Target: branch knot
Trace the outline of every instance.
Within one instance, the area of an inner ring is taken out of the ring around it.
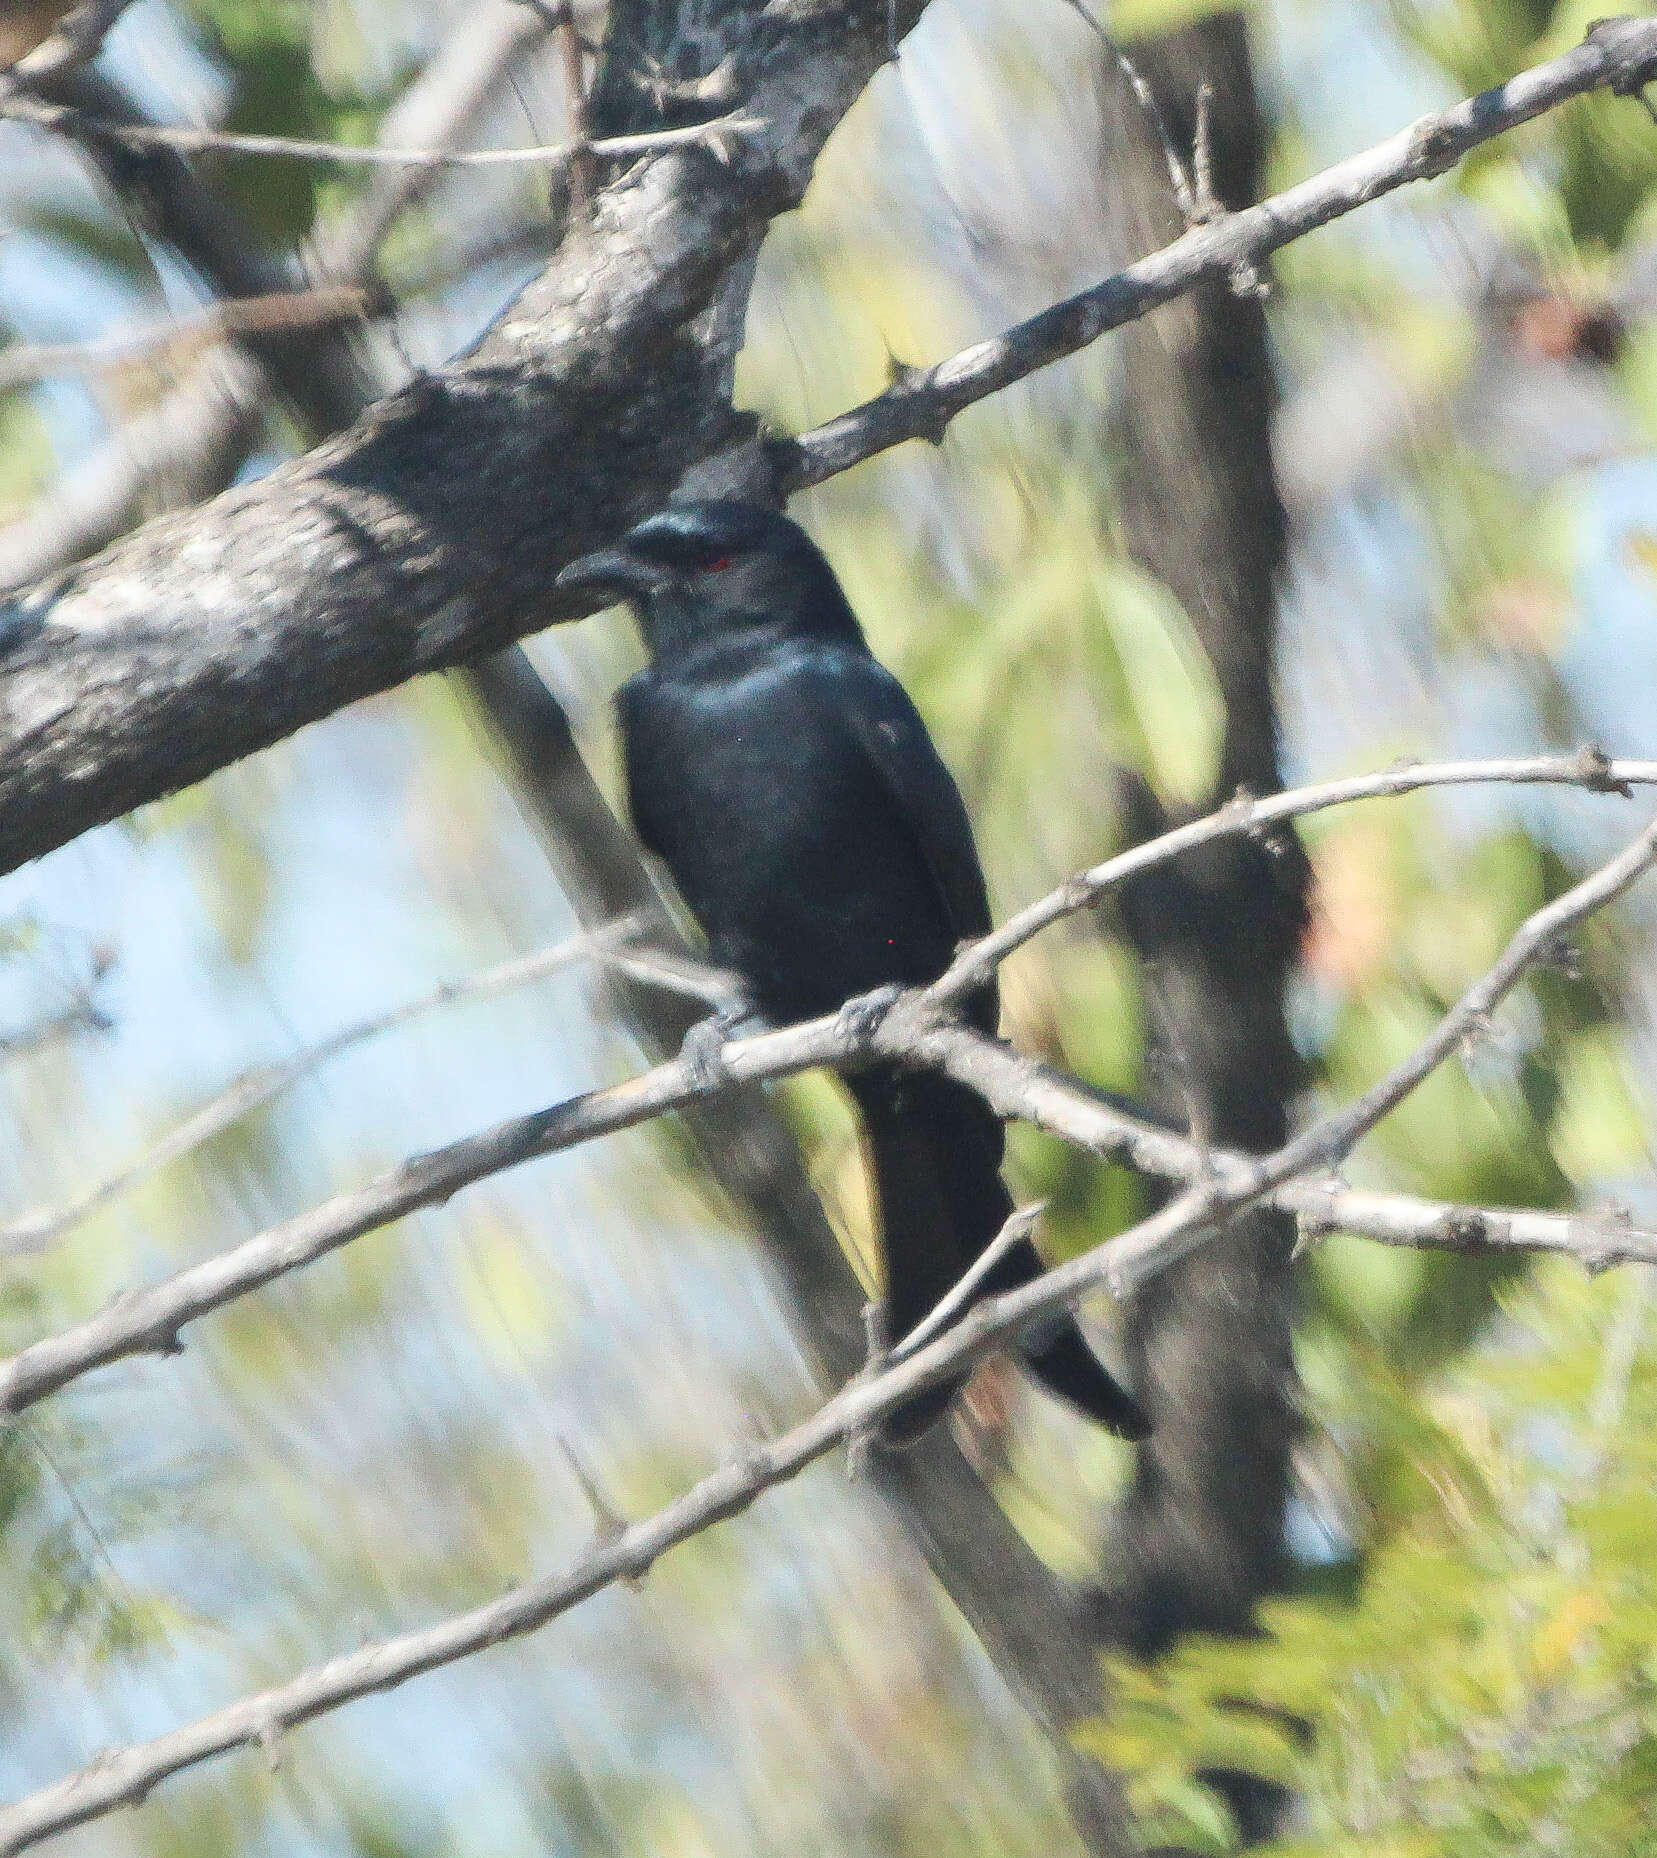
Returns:
[[[1474,1252],[1483,1249],[1489,1244],[1490,1236],[1487,1221],[1481,1214],[1465,1209],[1449,1209],[1435,1224],[1432,1231],[1432,1243],[1443,1249],[1460,1253]]]
[[[1604,749],[1594,744],[1584,744],[1577,754],[1578,778],[1587,791],[1629,798],[1633,798],[1633,789],[1628,781],[1617,778],[1614,772],[1614,764]]]
[[[1418,178],[1431,178],[1445,173],[1457,163],[1463,151],[1461,139],[1450,125],[1437,118],[1422,118],[1409,133],[1407,164]]]

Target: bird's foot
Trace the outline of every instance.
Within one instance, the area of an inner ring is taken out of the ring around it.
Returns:
[[[837,1031],[857,1049],[866,1047],[906,990],[900,983],[889,983],[844,1003],[836,1016]]]
[[[766,1029],[766,1022],[745,995],[733,995],[706,1018],[691,1026],[682,1040],[681,1057],[689,1069],[693,1085],[701,1090],[729,1081],[730,1072],[724,1058],[724,1047],[734,1038]]]

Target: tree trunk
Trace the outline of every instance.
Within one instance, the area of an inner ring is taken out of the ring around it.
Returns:
[[[1247,1631],[1256,1599],[1279,1582],[1284,1566],[1283,1524],[1296,1411],[1288,1224],[1280,1215],[1254,1214],[1141,1292],[1128,1312],[1127,1343],[1133,1383],[1150,1405],[1157,1431],[1141,1450],[1132,1489],[1113,1521],[1099,1619],[1109,1639],[1148,1654],[1186,1631]],[[1278,739],[1272,687],[1275,593],[1286,528],[1269,452],[1275,393],[1260,298],[1217,284],[1124,330],[1122,386],[1112,421],[1118,504],[1127,551],[1178,597],[1203,641],[1225,701],[1225,731],[1216,784],[1202,811],[1245,785],[1258,793],[1278,786]],[[1231,840],[1136,887],[1122,905],[1127,932],[1148,968],[1156,1095],[1213,1141],[1264,1151],[1282,1142],[1298,1066],[1284,1020],[1284,993],[1304,910],[1305,864],[1296,841],[1267,846]],[[1228,15],[1131,47],[1179,149],[1192,150],[1199,83],[1213,86],[1210,129],[1214,191],[1228,208],[1253,200],[1263,134],[1242,19]],[[1107,104],[1109,177],[1124,251],[1151,250],[1180,231],[1164,151],[1143,110],[1113,67]],[[1150,790],[1130,782],[1130,826],[1138,838],[1161,824]]]

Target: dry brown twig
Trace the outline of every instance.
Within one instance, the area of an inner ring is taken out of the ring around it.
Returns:
[[[198,355],[204,349],[238,336],[314,329],[367,317],[375,310],[375,293],[360,286],[342,285],[220,301],[170,322],[135,334],[82,343],[16,344],[0,350],[0,392],[63,374],[108,371],[163,362],[175,366]]]

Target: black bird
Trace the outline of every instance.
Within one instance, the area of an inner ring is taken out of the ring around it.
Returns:
[[[924,985],[945,970],[959,941],[990,929],[985,883],[962,798],[900,683],[872,656],[830,564],[790,519],[754,504],[714,501],[674,505],[633,528],[619,547],[574,561],[557,581],[626,599],[638,613],[653,662],[622,689],[618,702],[633,822],[642,842],[662,859],[707,935],[714,960],[741,975],[760,1013],[778,1025],[832,1012],[849,998],[889,984]],[[1012,1207],[1000,1174],[1005,1135],[1000,1121],[972,1091],[946,1078],[879,1063],[845,1077],[866,1131],[883,1236],[888,1334],[899,1341],[927,1316],[999,1232]],[[1023,1358],[1048,1387],[1119,1434],[1136,1439],[1149,1430],[1141,1409],[1094,1358],[1072,1317],[1062,1316],[1022,1342]],[[947,1408],[960,1383],[919,1395],[887,1423],[890,1440],[915,1438]],[[1027,1239],[990,1271],[980,1295],[1027,1283],[1042,1267]],[[991,984],[964,1003],[968,1019],[993,1033],[999,1002]]]

